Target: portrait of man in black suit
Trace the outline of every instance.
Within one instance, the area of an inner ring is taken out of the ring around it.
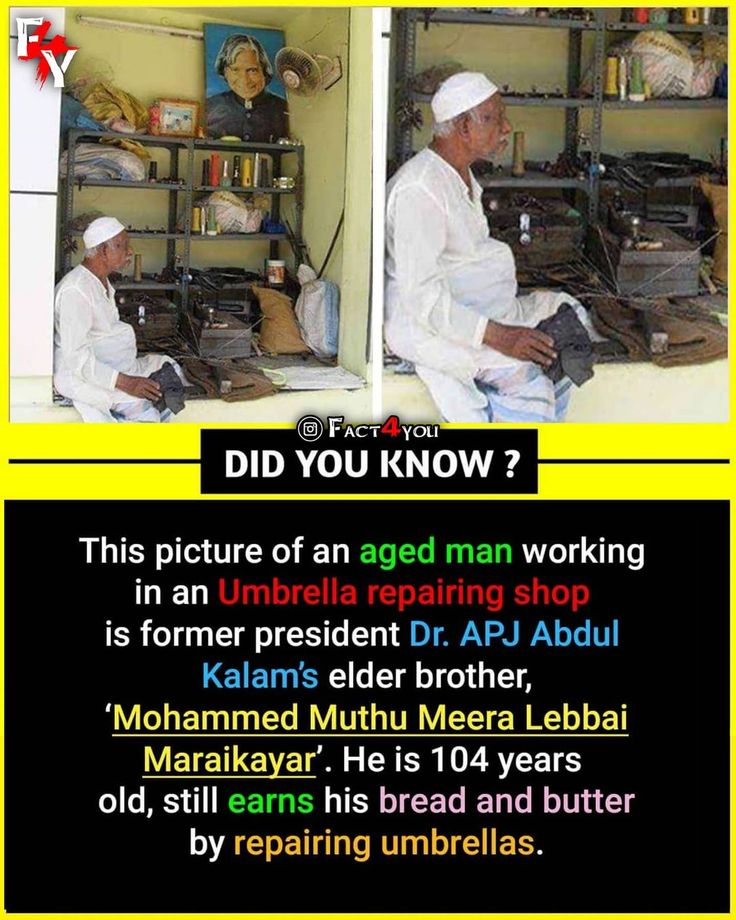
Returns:
[[[288,116],[286,100],[271,90],[274,79],[273,65],[263,44],[253,33],[233,32],[222,41],[211,68],[220,82],[226,82],[228,89],[206,97],[206,122],[208,135],[212,137],[235,136],[244,141],[261,142],[275,142],[281,137],[288,136]],[[209,92],[211,81],[208,66],[207,88]]]

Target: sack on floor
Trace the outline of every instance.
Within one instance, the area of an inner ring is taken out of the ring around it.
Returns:
[[[262,319],[259,329],[259,346],[265,351],[272,354],[294,354],[303,353],[309,350],[302,337],[294,312],[291,300],[284,294],[273,289],[254,286],[253,290],[258,300],[262,315]]]
[[[700,183],[702,192],[710,204],[719,232],[715,245],[713,272],[713,278],[724,285],[728,285],[728,186],[713,184],[704,179]]]
[[[318,280],[315,271],[307,265],[301,265],[296,275],[302,287],[295,306],[295,312],[303,340],[311,351],[318,357],[326,358],[336,356],[338,349],[339,310],[339,290],[333,282],[325,280]]]

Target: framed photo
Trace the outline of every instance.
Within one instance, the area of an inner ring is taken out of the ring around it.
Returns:
[[[196,136],[199,118],[199,103],[185,100],[178,100],[160,99],[159,104],[159,131],[161,135]]]
[[[225,136],[235,137],[247,142],[275,142],[281,137],[288,136],[288,115],[286,91],[274,69],[274,60],[277,53],[284,45],[284,34],[282,30],[204,23],[206,104],[206,127],[208,136],[218,138]]]

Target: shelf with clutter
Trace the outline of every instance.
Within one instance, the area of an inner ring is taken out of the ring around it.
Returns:
[[[247,321],[253,335],[236,334],[238,355],[278,366],[283,357],[324,371],[341,363],[365,382],[368,329],[367,300],[369,244],[363,233],[368,211],[358,218],[356,195],[350,208],[346,203],[347,165],[363,156],[345,145],[346,132],[364,131],[370,119],[361,93],[347,93],[348,49],[364,47],[370,38],[365,15],[347,10],[218,11],[225,22],[213,23],[213,12],[205,9],[168,10],[165,24],[155,11],[128,11],[126,21],[114,21],[107,11],[67,11],[67,37],[80,47],[74,66],[82,64],[82,76],[97,83],[93,91],[118,113],[87,108],[80,121],[61,118],[66,148],[60,166],[57,277],[81,259],[82,222],[102,213],[116,215],[127,228],[137,258],[112,281],[140,339],[148,339],[158,310],[178,316],[177,336],[196,350],[206,329],[219,341],[223,324]],[[276,336],[261,335],[269,323],[261,299],[278,294],[291,331],[300,331],[295,306],[302,289],[296,269],[312,261],[324,274],[315,284],[341,291],[341,331],[330,328],[330,355],[313,347],[313,338],[293,336],[282,354]],[[103,65],[84,54],[99,38],[99,28],[114,28],[122,33]],[[252,101],[244,68],[256,56],[263,81]],[[219,66],[207,46],[210,30],[222,56],[230,41],[232,55]],[[239,49],[230,39],[245,34],[258,37],[269,61],[256,50],[259,42]],[[95,155],[111,173],[85,172],[84,156],[90,166]],[[241,120],[237,134],[220,116],[232,116],[235,107]],[[274,29],[280,34],[280,51],[268,44]],[[86,97],[74,98],[76,116],[85,105]],[[308,147],[315,149],[315,159],[304,156]]]
[[[462,70],[484,72],[499,87],[513,131],[507,150],[497,161],[475,163],[473,170],[483,190],[482,202],[491,235],[508,243],[514,252],[521,291],[541,287],[566,290],[590,307],[608,302],[614,313],[634,309],[644,317],[641,349],[623,339],[599,359],[610,363],[648,360],[665,367],[678,350],[675,338],[662,347],[662,336],[651,336],[648,314],[654,310],[681,320],[715,324],[720,348],[727,307],[727,9],[607,8],[408,9],[395,11],[393,55],[395,94],[388,121],[393,155],[389,175],[432,139],[430,102],[441,82]]]

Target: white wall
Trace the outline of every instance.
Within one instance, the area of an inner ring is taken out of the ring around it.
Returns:
[[[56,196],[13,193],[10,197],[10,372],[12,376],[51,375],[53,366],[53,302],[56,224]]]
[[[52,369],[53,303],[61,89],[54,87],[52,77],[48,78],[42,89],[35,80],[35,62],[19,61],[17,57],[17,17],[40,16],[51,21],[50,36],[64,32],[65,10],[58,8],[11,8],[10,14],[10,54],[10,371],[13,376],[51,375]]]

